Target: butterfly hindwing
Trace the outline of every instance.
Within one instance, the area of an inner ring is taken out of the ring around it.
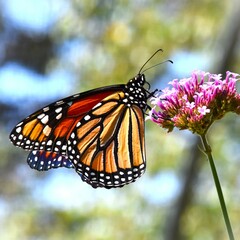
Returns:
[[[65,156],[60,155],[53,152],[49,152],[33,150],[28,156],[27,161],[30,167],[37,170],[42,171],[46,171],[53,168],[65,167],[68,168],[74,168],[74,167],[71,161]]]
[[[105,98],[77,123],[70,136],[68,142],[68,154],[69,158],[73,163],[77,172],[81,175],[82,179],[94,187],[103,187],[108,188],[117,187],[121,187],[129,183],[133,182],[143,174],[146,166],[145,155],[144,126],[144,119],[143,110],[134,104],[129,106],[124,103],[125,96],[124,92],[119,91]]]

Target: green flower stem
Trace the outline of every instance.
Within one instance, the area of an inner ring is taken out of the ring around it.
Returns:
[[[200,135],[201,140],[204,147],[204,151],[208,158],[213,176],[219,199],[222,211],[224,217],[225,223],[228,233],[229,238],[230,240],[234,240],[234,237],[231,225],[228,214],[224,199],[224,198],[218,176],[214,162],[210,145],[208,143],[206,138],[206,134],[201,134],[203,135]]]

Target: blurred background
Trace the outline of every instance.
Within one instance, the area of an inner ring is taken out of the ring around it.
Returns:
[[[43,172],[34,171],[25,163],[28,153],[12,145],[8,139],[9,132],[18,122],[37,109],[66,96],[101,86],[124,83],[137,74],[140,68],[155,50],[161,48],[165,51],[153,58],[148,66],[170,59],[175,64],[165,63],[146,72],[146,77],[153,89],[166,87],[168,82],[176,78],[188,77],[196,69],[224,74],[226,70],[240,73],[240,2],[236,0],[208,0],[196,1],[186,0],[180,1],[166,0],[99,1],[93,0],[1,0],[0,5],[0,169],[0,231],[1,239],[13,240],[18,239],[62,239],[115,240],[127,239],[202,240],[228,239],[217,195],[209,165],[201,149],[201,144],[197,137],[186,131],[176,131],[169,133],[147,120],[146,125],[147,172],[136,182],[118,190],[95,189],[83,182],[72,169],[60,169]],[[240,132],[240,121],[238,115],[228,114],[224,119],[214,124],[208,135],[216,163],[226,202],[236,239],[240,238],[240,148],[239,144]]]

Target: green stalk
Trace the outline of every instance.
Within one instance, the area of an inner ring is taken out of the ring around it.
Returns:
[[[228,214],[224,198],[218,176],[214,162],[210,145],[208,143],[206,138],[206,134],[201,134],[203,135],[200,135],[201,140],[204,147],[204,151],[209,161],[211,169],[215,184],[219,199],[222,211],[224,217],[225,223],[228,233],[229,238],[230,240],[234,240],[234,237],[231,225]]]

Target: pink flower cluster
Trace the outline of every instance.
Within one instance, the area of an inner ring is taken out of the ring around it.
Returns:
[[[170,82],[171,88],[166,88],[158,93],[158,96],[152,98],[151,102],[153,106],[147,118],[158,124],[164,128],[168,129],[169,133],[175,127],[181,129],[179,130],[187,129],[200,135],[205,133],[214,121],[220,119],[228,112],[234,112],[240,115],[240,95],[236,89],[236,85],[238,74],[227,71],[225,79],[222,79],[222,74],[212,74],[201,71],[194,71],[191,77],[179,80],[176,79]]]

